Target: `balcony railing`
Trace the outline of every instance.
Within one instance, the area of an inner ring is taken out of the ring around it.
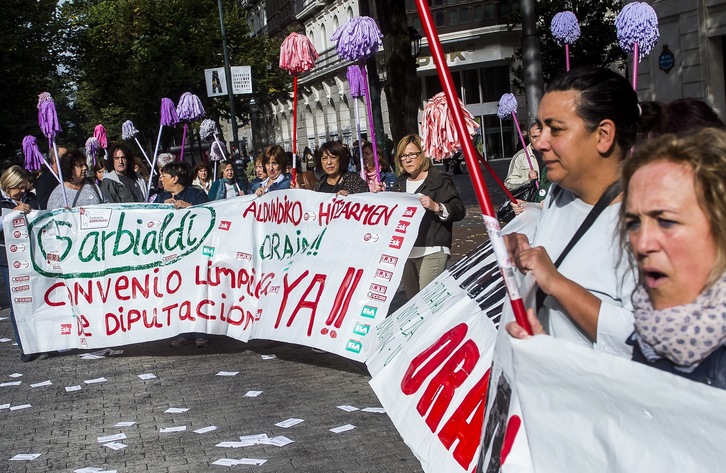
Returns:
[[[327,2],[323,0],[296,0],[294,3],[294,13],[297,19],[301,20],[309,16],[319,10],[325,7]]]

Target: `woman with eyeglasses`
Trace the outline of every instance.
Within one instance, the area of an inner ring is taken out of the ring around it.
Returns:
[[[338,141],[330,141],[323,144],[318,151],[318,159],[319,167],[323,170],[324,174],[319,178],[314,187],[315,191],[328,193],[332,193],[345,196],[346,195],[365,192],[369,191],[367,184],[357,173],[348,171],[350,160],[350,155],[347,149]]]
[[[106,196],[109,202],[119,203],[146,202],[146,181],[134,171],[134,159],[130,148],[124,144],[115,145],[106,162],[106,172],[100,186],[101,190]]]
[[[64,190],[67,201],[68,208],[99,204],[107,202],[106,197],[92,179],[86,177],[87,165],[86,158],[82,152],[78,150],[74,150],[68,152],[61,156],[60,163],[60,168],[63,175],[64,187],[59,186],[54,189],[48,200],[47,209],[51,210],[66,207],[66,201],[63,195]]]
[[[39,204],[35,195],[30,190],[31,186],[30,181],[30,177],[26,171],[17,165],[14,165],[7,169],[0,178],[0,208],[16,210],[26,214],[33,210],[39,210]],[[4,234],[0,227],[0,273],[5,283],[6,295],[9,301],[11,301],[11,295],[8,264]],[[15,338],[21,353],[20,359],[25,362],[32,360],[32,355],[24,354],[20,338],[18,335],[17,327],[13,309],[11,303],[10,310],[10,316],[15,336]]]
[[[425,211],[414,246],[404,267],[403,281],[409,300],[444,271],[451,254],[451,250],[453,223],[464,218],[466,210],[451,177],[432,167],[431,161],[423,152],[421,136],[411,134],[406,136],[398,143],[395,160],[397,167],[401,172],[394,186],[395,191],[419,194],[419,202]]]

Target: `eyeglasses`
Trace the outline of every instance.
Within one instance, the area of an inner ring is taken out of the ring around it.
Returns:
[[[401,155],[400,158],[402,161],[405,160],[413,160],[417,158],[421,154],[420,150],[419,152],[410,153]]]

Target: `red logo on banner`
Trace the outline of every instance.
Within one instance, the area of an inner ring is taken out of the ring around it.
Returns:
[[[231,226],[231,222],[229,221],[221,221],[218,227],[218,229],[222,230],[227,231],[229,230]]]
[[[407,207],[403,214],[403,217],[409,218],[414,216],[417,210],[417,207]]]
[[[369,290],[376,293],[385,294],[387,291],[387,287],[379,284],[372,283],[370,286]]]
[[[380,269],[377,269],[376,272],[375,277],[380,279],[384,279],[388,281],[391,281],[393,274],[392,272]]]
[[[61,324],[61,335],[71,335],[72,328],[72,324],[64,323],[65,324]]]
[[[400,249],[403,243],[404,238],[400,236],[393,236],[389,244],[389,247],[396,249]]]
[[[410,225],[410,222],[401,220],[398,223],[395,230],[396,232],[405,234],[409,225]]]
[[[16,303],[31,303],[32,301],[32,297],[17,297],[19,298],[15,298],[14,301]]]
[[[398,261],[398,257],[391,256],[389,255],[383,254],[380,259],[380,263],[392,265],[392,266],[396,266]]]
[[[368,292],[367,296],[371,299],[376,300],[383,302],[385,302],[387,300],[387,296],[372,292]]]
[[[11,288],[12,292],[21,292],[30,290],[30,286],[28,285],[23,285],[19,286],[15,286]]]
[[[14,228],[21,227],[25,225],[25,219],[26,218],[23,217],[19,218],[13,219],[13,226]]]

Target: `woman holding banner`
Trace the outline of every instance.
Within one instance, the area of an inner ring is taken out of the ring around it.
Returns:
[[[27,172],[19,166],[15,165],[7,169],[0,178],[0,208],[16,210],[26,214],[33,210],[39,210],[39,203],[34,194],[28,190],[31,188],[31,179]],[[23,353],[22,344],[18,332],[12,304],[11,287],[4,232],[0,229],[0,273],[5,284],[7,298],[10,305],[10,317],[16,341],[21,353],[20,357],[23,362],[31,361],[32,355]]]
[[[412,298],[445,270],[451,253],[453,223],[465,218],[466,210],[450,175],[441,172],[431,165],[431,159],[424,154],[421,136],[410,134],[401,139],[397,146],[395,160],[396,168],[402,170],[394,186],[394,190],[411,194],[420,194],[419,201],[425,212],[419,228],[414,246],[405,264],[402,281],[408,298]]]
[[[514,233],[505,236],[514,263],[526,276],[523,288],[528,296],[528,305],[536,308],[537,315],[548,334],[617,355],[631,357],[632,349],[624,343],[632,331],[633,318],[631,296],[635,286],[635,274],[622,257],[615,236],[621,203],[619,182],[621,163],[635,141],[640,112],[637,95],[625,78],[610,70],[598,68],[581,68],[572,70],[551,83],[539,106],[537,120],[543,130],[533,146],[542,154],[542,160],[553,186],[544,202],[541,215],[536,223],[531,243],[524,234]]]
[[[706,129],[695,134],[678,139],[675,135],[667,135],[647,143],[626,161],[623,170],[624,197],[620,233],[624,246],[639,269],[639,284],[633,296],[635,308],[635,331],[629,341],[633,346],[633,359],[657,368],[726,390],[726,233],[726,201],[722,198],[726,193],[726,132],[714,129]]]

